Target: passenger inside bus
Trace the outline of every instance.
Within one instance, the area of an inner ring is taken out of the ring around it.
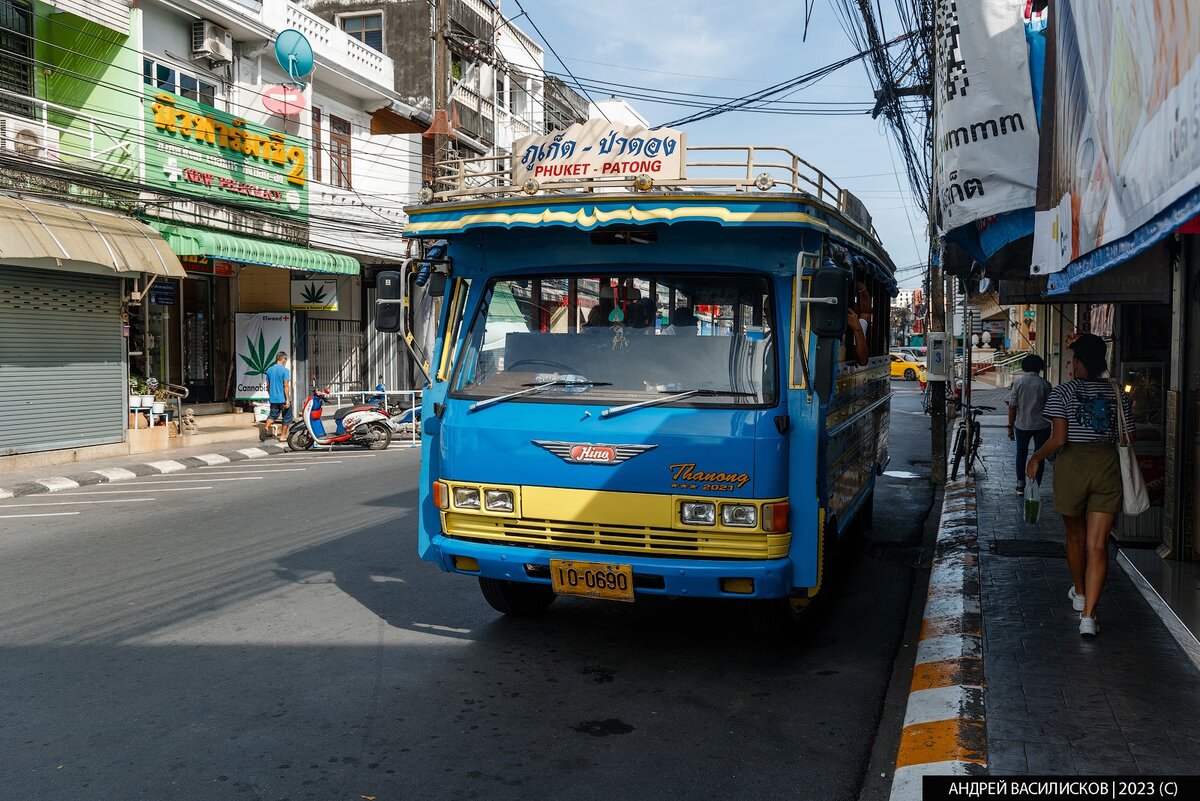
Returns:
[[[862,277],[857,278],[851,300],[847,307],[848,327],[845,345],[845,360],[864,366],[868,363],[870,356],[870,348],[868,337],[872,315],[872,302],[871,295]]]
[[[663,335],[693,335],[697,334],[697,324],[698,320],[695,314],[688,307],[679,307],[672,310],[670,321],[671,324],[662,331]]]

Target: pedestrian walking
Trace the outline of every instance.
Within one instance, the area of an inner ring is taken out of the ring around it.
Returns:
[[[1132,408],[1129,399],[1101,377],[1107,369],[1106,344],[1095,334],[1083,334],[1067,346],[1073,351],[1072,380],[1050,390],[1043,412],[1052,425],[1051,437],[1029,459],[1025,476],[1035,480],[1046,458],[1058,453],[1054,473],[1055,509],[1064,517],[1067,558],[1073,584],[1068,593],[1074,609],[1080,612],[1080,635],[1095,636],[1100,631],[1095,614],[1108,572],[1107,542],[1117,515],[1122,509],[1122,479],[1116,444],[1118,436],[1118,412],[1124,415],[1126,431],[1133,431]]]
[[[293,421],[291,399],[290,372],[286,366],[287,356],[284,352],[278,352],[275,363],[265,371],[270,406],[270,410],[262,432],[259,440],[268,438],[272,425],[277,421],[281,423],[279,442],[286,442],[288,431]]]
[[[1040,374],[1045,368],[1045,361],[1035,354],[1028,354],[1020,361],[1024,374],[1014,382],[1010,391],[1007,430],[1009,439],[1016,441],[1016,494],[1023,494],[1025,490],[1025,473],[1031,441],[1035,451],[1043,446],[1050,437],[1052,425],[1043,415],[1044,406],[1052,387]],[[1036,480],[1040,485],[1043,476],[1044,464],[1039,464]]]

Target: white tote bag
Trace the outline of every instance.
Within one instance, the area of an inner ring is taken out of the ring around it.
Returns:
[[[1117,445],[1123,488],[1123,511],[1130,516],[1136,516],[1146,511],[1150,505],[1146,486],[1132,446],[1128,442],[1125,420],[1123,394],[1115,379],[1111,384],[1113,388],[1117,404],[1118,441]]]

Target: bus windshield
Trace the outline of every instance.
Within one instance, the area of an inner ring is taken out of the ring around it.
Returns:
[[[479,400],[510,395],[515,402],[633,403],[664,398],[664,405],[773,406],[776,398],[773,291],[766,277],[640,273],[593,277],[554,277],[494,279],[487,287],[484,303],[472,322],[452,384],[453,396]]]

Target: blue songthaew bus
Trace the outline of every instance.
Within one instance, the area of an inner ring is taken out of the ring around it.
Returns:
[[[517,144],[510,159],[445,163],[410,215],[405,235],[421,238],[426,255],[378,278],[378,326],[418,343],[411,326],[419,308],[436,309],[436,339],[428,352],[414,351],[429,373],[423,403],[418,553],[446,571],[476,578],[488,603],[505,614],[534,614],[564,594],[631,602],[650,595],[751,601],[769,617],[792,621],[820,590],[832,544],[871,509],[875,478],[886,464],[889,405],[888,310],[895,272],[860,201],[801,159],[782,148],[689,148],[680,132],[623,128],[597,121]]]

